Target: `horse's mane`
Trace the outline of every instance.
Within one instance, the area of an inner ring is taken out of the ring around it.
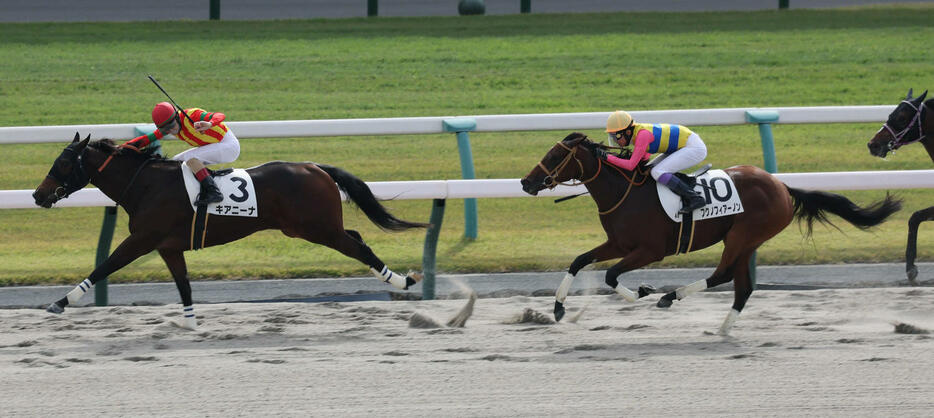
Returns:
[[[120,148],[112,139],[105,138],[88,143],[88,147],[95,149],[109,155],[114,154],[112,155],[126,156],[132,158],[137,159],[141,162],[149,159],[165,160],[165,157],[155,152],[155,147],[148,147],[143,149],[138,152],[128,148]]]

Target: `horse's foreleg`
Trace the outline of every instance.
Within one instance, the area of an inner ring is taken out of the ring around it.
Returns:
[[[664,256],[662,251],[651,251],[645,247],[641,247],[636,250],[628,254],[617,264],[609,268],[606,272],[605,280],[606,284],[612,288],[628,302],[633,302],[655,291],[651,286],[643,285],[639,287],[638,292],[634,292],[618,282],[618,277],[624,273],[640,268],[653,262],[661,260]]]
[[[197,329],[197,320],[193,311],[193,305],[191,288],[189,279],[187,277],[187,267],[182,250],[161,250],[160,248],[159,253],[166,264],[174,280],[179,291],[183,307],[183,319],[181,323],[176,324],[183,328],[193,330]]]
[[[560,321],[565,314],[564,302],[572,285],[577,273],[586,266],[593,263],[614,258],[619,256],[615,248],[606,242],[597,247],[576,257],[569,268],[561,283],[556,291],[555,298],[554,316],[556,321]]]
[[[908,234],[906,250],[906,272],[909,282],[916,283],[916,279],[918,272],[917,268],[914,262],[916,258],[917,250],[917,233],[921,222],[934,219],[934,207],[930,207],[913,213],[909,220],[908,227]]]
[[[134,235],[130,235],[116,248],[106,260],[94,269],[90,275],[63,298],[51,304],[46,310],[52,313],[62,313],[65,307],[71,304],[77,303],[86,292],[97,282],[107,277],[112,273],[118,270],[143,255],[153,250],[154,246],[148,237],[142,237]]]

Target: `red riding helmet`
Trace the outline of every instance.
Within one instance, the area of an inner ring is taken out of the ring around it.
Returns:
[[[152,111],[152,119],[156,126],[160,127],[174,119],[176,116],[176,110],[173,105],[167,102],[161,102],[156,105]]]

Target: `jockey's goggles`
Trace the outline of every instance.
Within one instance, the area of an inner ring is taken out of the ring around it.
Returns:
[[[171,126],[174,123],[178,123],[180,122],[179,117],[177,114],[175,116],[169,119],[169,120],[158,126],[159,129]]]

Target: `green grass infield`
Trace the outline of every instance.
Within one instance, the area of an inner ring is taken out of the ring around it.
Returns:
[[[836,10],[798,10],[714,13],[623,13],[273,21],[0,24],[0,126],[24,126],[147,122],[152,105],[164,98],[145,76],[152,73],[181,105],[223,112],[233,121],[395,117],[788,106],[895,105],[912,86],[917,92],[934,87],[934,55],[920,40],[934,39],[934,5],[900,5]],[[605,241],[593,200],[580,198],[557,204],[546,198],[479,199],[479,239],[465,242],[462,201],[449,201],[438,248],[438,272],[556,271],[566,269],[574,257]],[[233,166],[248,167],[272,160],[313,161],[339,166],[367,181],[455,179],[461,177],[455,137],[448,134],[242,140],[242,155]],[[0,210],[0,285],[74,283],[92,271],[103,208]],[[196,279],[347,276],[368,274],[365,266],[330,249],[265,231],[231,244],[187,253],[190,276]],[[759,264],[903,262],[908,218],[913,211],[934,205],[934,190],[901,190],[892,192],[905,200],[905,209],[879,228],[864,233],[833,217],[840,230],[819,226],[809,241],[794,224],[759,249]],[[884,161],[870,156],[865,145],[880,123],[774,125],[778,167],[781,172],[926,169],[934,167],[920,144],[904,148]],[[552,144],[569,132],[534,131],[470,134],[477,178],[520,178],[533,168]],[[346,227],[358,230],[377,255],[396,271],[420,270],[425,232],[386,233],[378,230],[351,204],[344,208]],[[68,138],[60,144],[0,145],[0,190],[34,189]],[[754,125],[693,127],[709,146],[708,161],[721,168],[740,164],[763,165],[758,130]],[[166,281],[172,278],[159,257],[151,253],[112,275],[111,281]],[[687,255],[671,257],[650,267],[716,266],[722,245]],[[400,218],[427,222],[432,204],[429,200],[384,202]],[[934,261],[934,236],[923,224],[919,239],[919,261]],[[885,190],[840,192],[862,205],[884,197]],[[127,235],[126,214],[120,210],[114,245]],[[164,144],[170,155],[186,148],[176,140]],[[601,129],[584,132],[602,139]]]

